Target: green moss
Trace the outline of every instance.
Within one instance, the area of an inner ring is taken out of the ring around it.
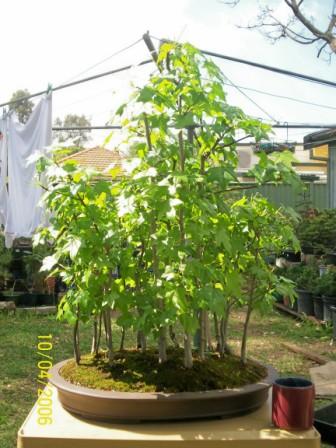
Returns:
[[[158,365],[158,358],[154,350],[143,353],[135,351],[116,352],[112,366],[109,365],[103,354],[97,360],[91,355],[82,356],[81,364],[77,366],[74,360],[69,361],[61,370],[61,375],[71,383],[95,389],[120,391],[157,392],[201,391],[208,390],[234,388],[259,381],[266,376],[266,369],[250,360],[245,366],[241,364],[240,358],[230,355],[222,359],[212,353],[204,362],[195,356],[193,369],[186,369],[183,365],[183,350],[170,351],[167,362]]]

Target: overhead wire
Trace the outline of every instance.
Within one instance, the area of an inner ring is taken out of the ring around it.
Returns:
[[[331,81],[326,79],[315,77],[301,73],[283,69],[276,67],[267,65],[244,59],[238,58],[207,50],[199,49],[200,52],[206,55],[242,64],[248,65],[265,70],[271,71],[279,74],[288,76],[300,79],[307,81],[324,85],[331,87],[336,87],[336,82]],[[158,41],[162,42],[164,40],[157,37],[151,35],[152,38]],[[170,40],[165,39],[166,42]]]
[[[225,75],[224,76],[231,84],[231,85],[235,88],[244,96],[251,102],[260,110],[266,115],[273,121],[277,123],[280,122],[276,119],[268,112],[262,107],[254,100],[248,95],[238,86],[233,83],[228,77],[229,76]]]
[[[90,66],[86,69],[80,72],[72,77],[61,83],[61,85],[65,83],[67,83],[73,80],[95,68],[111,59],[116,56],[122,53],[135,46],[143,40],[144,39],[140,38],[139,39],[115,52],[109,56],[94,64]]]

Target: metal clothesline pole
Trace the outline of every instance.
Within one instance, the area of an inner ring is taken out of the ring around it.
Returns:
[[[259,68],[305,80],[322,84],[329,86],[336,87],[336,83],[325,79],[314,77],[291,71],[250,61],[205,50],[199,50],[204,54],[210,56],[248,65]],[[59,90],[103,77],[128,70],[134,66],[133,64],[116,69],[71,82],[49,89],[44,90],[21,98],[17,100],[7,102],[0,104],[0,107],[4,107],[13,104],[42,95],[50,91],[55,91]],[[142,66],[154,62],[152,58],[141,62],[135,66]],[[154,58],[156,56],[154,48],[151,53]]]
[[[290,125],[284,124],[273,124],[271,128],[290,129],[329,129],[336,128],[336,123],[335,125],[311,124],[294,124]],[[53,127],[52,130],[55,131],[70,131],[81,130],[85,131],[94,130],[121,130],[123,127],[116,125],[107,125],[105,126],[97,126],[75,127]]]
[[[141,66],[154,62],[150,59],[142,61],[136,65],[132,64],[120,68],[105,72],[75,81],[71,82],[55,87],[48,89],[20,98],[16,100],[0,104],[0,107],[4,107],[13,104],[26,100],[45,94],[45,93],[57,91],[66,88],[70,87],[86,82],[110,75],[122,72],[130,69],[135,66]]]

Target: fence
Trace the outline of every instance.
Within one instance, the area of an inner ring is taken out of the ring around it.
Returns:
[[[327,184],[323,183],[315,183],[311,182],[309,183],[305,183],[305,190],[301,191],[296,191],[289,185],[279,185],[269,184],[257,187],[256,189],[243,190],[246,195],[250,195],[256,192],[260,193],[264,196],[271,202],[277,205],[282,205],[291,207],[297,209],[303,208],[305,206],[316,208],[321,210],[329,207],[328,192]]]

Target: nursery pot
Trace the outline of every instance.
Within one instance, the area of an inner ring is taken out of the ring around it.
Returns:
[[[336,253],[329,253],[325,255],[326,264],[329,265],[336,265]]]
[[[297,289],[298,296],[297,301],[298,307],[298,311],[299,313],[303,313],[309,316],[313,316],[314,314],[314,308],[312,294],[310,291],[305,290]]]
[[[323,304],[322,297],[320,296],[315,296],[313,297],[314,313],[315,317],[319,320],[323,320]]]
[[[313,384],[311,381],[301,378],[289,377],[287,378],[280,378],[275,381],[273,385],[272,398],[272,421],[275,426],[281,429],[294,430],[307,430],[313,426],[313,403],[315,395],[315,389]]]
[[[327,322],[331,322],[332,320],[332,316],[330,307],[332,306],[336,306],[336,297],[334,297],[322,296],[323,304],[323,320]]]
[[[301,252],[287,251],[285,251],[280,255],[288,261],[297,263],[301,262]]]
[[[333,329],[333,339],[336,340],[336,306],[330,306],[331,313],[332,317]]]

